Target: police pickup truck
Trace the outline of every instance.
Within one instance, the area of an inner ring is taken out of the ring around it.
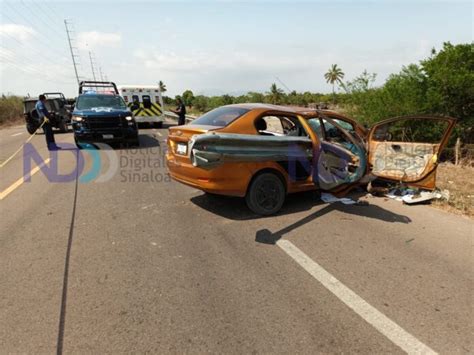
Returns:
[[[115,84],[111,82],[87,81],[82,81],[79,85],[79,95],[76,101],[74,110],[72,114],[72,125],[76,144],[79,148],[83,148],[85,143],[93,144],[97,142],[114,143],[120,143],[128,146],[133,145],[137,146],[139,145],[137,124],[132,113],[129,109],[120,95]]]

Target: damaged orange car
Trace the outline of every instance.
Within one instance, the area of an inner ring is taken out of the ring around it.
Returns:
[[[340,195],[358,185],[377,179],[387,180],[425,189],[434,189],[436,172],[439,154],[447,142],[456,120],[449,117],[421,116],[392,118],[378,123],[368,130],[353,120],[331,111],[320,111],[261,104],[234,104],[220,107],[208,112],[187,125],[170,127],[166,157],[170,176],[177,181],[209,193],[245,197],[248,207],[257,214],[268,215],[278,212],[282,206],[288,193],[318,189]]]

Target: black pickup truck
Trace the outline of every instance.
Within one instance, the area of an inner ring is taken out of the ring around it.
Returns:
[[[58,92],[53,93],[43,93],[46,97],[45,105],[51,116],[50,121],[53,128],[57,128],[62,132],[67,132],[71,119],[71,110],[67,100],[62,93]],[[38,97],[25,97],[23,101],[24,111],[24,115],[27,131],[32,135],[37,129],[41,123],[37,112],[35,106],[38,100]]]
[[[97,142],[114,143],[139,146],[138,132],[138,128],[132,113],[123,100],[118,91],[114,82],[84,81],[79,84],[79,92],[72,115],[72,124],[76,145],[81,149],[84,145],[80,143],[93,143]]]

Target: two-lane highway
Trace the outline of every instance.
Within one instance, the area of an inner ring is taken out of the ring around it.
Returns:
[[[141,129],[139,149],[98,150],[103,182],[98,177],[89,182],[75,180],[53,183],[39,170],[29,181],[10,188],[24,173],[22,155],[18,156],[1,170],[0,192],[12,189],[0,202],[0,352],[77,352],[270,353],[393,353],[412,352],[473,353],[473,221],[425,206],[407,206],[395,201],[365,197],[368,206],[323,203],[314,192],[290,196],[279,215],[263,218],[252,214],[241,199],[211,196],[169,180],[164,163],[167,129]],[[93,169],[95,158],[90,152],[65,149],[57,153],[60,173],[74,172],[79,154],[85,159],[82,177]],[[23,127],[0,130],[0,160],[4,161],[28,136]],[[45,159],[49,157],[42,134],[31,141]],[[72,144],[72,134],[57,134],[57,141]],[[274,240],[277,244],[266,244],[262,241]]]

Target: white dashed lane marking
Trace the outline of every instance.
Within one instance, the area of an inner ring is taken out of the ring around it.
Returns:
[[[18,133],[13,134],[10,136],[14,137],[20,135],[21,135],[25,132],[20,132]]]
[[[282,250],[300,265],[304,269],[340,300],[390,340],[396,345],[409,354],[437,354],[436,352],[416,338],[380,312],[343,284],[288,240],[280,240],[276,243]]]

